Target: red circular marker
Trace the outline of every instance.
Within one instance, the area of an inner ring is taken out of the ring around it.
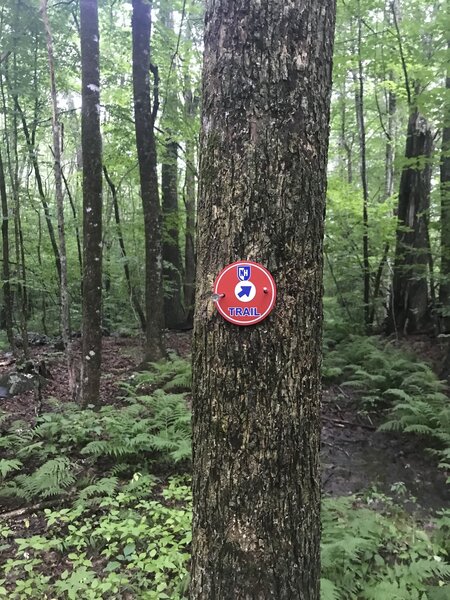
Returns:
[[[272,276],[266,268],[254,261],[239,261],[226,266],[219,274],[214,285],[214,294],[216,298],[216,305],[219,312],[226,320],[234,324],[244,326],[256,324],[265,319],[274,308],[276,297],[276,285]]]

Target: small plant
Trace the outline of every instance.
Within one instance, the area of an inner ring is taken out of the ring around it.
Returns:
[[[45,533],[15,540],[3,548],[7,557],[0,581],[0,598],[16,599],[61,598],[89,600],[114,599],[118,600],[128,596],[150,600],[180,600],[185,597],[187,570],[191,537],[190,488],[185,478],[179,477],[170,479],[161,496],[155,492],[157,482],[152,476],[136,474],[127,484],[104,498],[94,512],[82,505],[53,511],[45,509],[46,527]]]

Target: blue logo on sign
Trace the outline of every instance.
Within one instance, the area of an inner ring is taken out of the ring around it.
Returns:
[[[237,268],[239,280],[243,281],[247,281],[250,279],[251,273],[251,267],[249,266],[238,266]]]

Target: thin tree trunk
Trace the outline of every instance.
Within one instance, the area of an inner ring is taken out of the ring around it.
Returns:
[[[12,125],[9,129],[12,137],[12,144],[10,145],[8,136],[6,136],[6,147],[8,168],[13,198],[14,224],[14,243],[16,267],[16,294],[19,319],[19,328],[21,336],[23,354],[25,358],[29,357],[27,321],[26,273],[23,246],[23,239],[21,233],[19,191],[19,164],[17,142],[18,138],[17,117],[15,109],[12,113]],[[3,112],[5,116],[5,126],[7,123],[7,105],[5,92],[3,82],[3,77],[0,77],[0,89],[2,98]],[[14,74],[16,69],[16,58],[14,52],[13,54]],[[8,66],[5,65],[5,72]],[[6,82],[7,77],[5,73]]]
[[[323,240],[332,51],[335,7],[333,2],[293,0],[208,0],[206,14],[198,236],[197,288],[193,356],[193,533],[191,576],[191,600],[318,600],[320,571],[320,367],[321,359]],[[256,326],[239,327],[224,321],[215,309],[211,292],[215,278],[224,266],[239,259],[258,261],[271,270],[278,287],[278,302],[270,317]]]
[[[68,373],[68,383],[69,391],[73,400],[76,398],[76,377],[74,365],[74,359],[70,331],[70,312],[68,282],[67,259],[65,229],[63,187],[61,160],[61,132],[59,118],[55,72],[52,34],[47,11],[47,0],[41,0],[41,10],[46,36],[52,106],[52,123],[55,189],[58,228],[60,273],[60,317],[61,335],[65,350]]]
[[[61,174],[64,184],[69,201],[72,213],[73,219],[76,238],[78,259],[80,274],[80,278],[82,279],[83,268],[82,261],[82,253],[80,233],[78,224],[78,220],[77,213],[73,197],[66,177],[62,169],[61,170]]]
[[[141,194],[144,219],[145,253],[145,303],[146,331],[144,351],[144,362],[160,360],[164,355],[162,335],[164,318],[163,309],[162,272],[161,210],[159,202],[156,147],[154,129],[158,105],[157,91],[158,87],[157,72],[153,67],[155,82],[155,92],[152,109],[150,94],[150,72],[152,68],[150,56],[151,9],[153,4],[148,0],[133,0],[132,33],[133,57],[133,84],[136,142],[139,166]]]
[[[2,235],[2,255],[3,267],[2,271],[3,287],[3,304],[5,327],[8,341],[13,352],[14,352],[13,317],[13,301],[10,281],[11,277],[10,272],[9,241],[9,217],[8,202],[3,162],[1,152],[0,155],[0,189],[1,205],[2,225],[1,229]]]
[[[442,136],[440,175],[441,203],[441,281],[439,293],[439,298],[441,306],[443,310],[443,316],[441,320],[441,328],[445,333],[450,333],[450,115],[450,101],[447,99]],[[446,81],[446,86],[447,94],[450,94],[450,67],[448,67]],[[447,47],[450,53],[450,40]]]
[[[108,172],[106,166],[103,166],[103,170],[105,178],[111,191],[116,228],[119,245],[123,259],[124,272],[128,291],[133,308],[136,312],[142,330],[145,334],[146,326],[145,317],[134,285],[133,285],[129,268],[127,255],[122,230],[120,216],[120,212],[117,195],[117,189]]]
[[[165,325],[168,329],[179,327],[184,323],[185,315],[183,304],[183,264],[180,250],[179,231],[180,219],[178,205],[178,177],[177,144],[169,140],[166,145],[164,161],[162,165],[162,177],[161,182],[163,217],[164,221],[162,251],[164,280],[167,287],[164,296],[164,311]]]
[[[36,251],[37,255],[38,263],[42,273],[43,265],[41,248],[42,246],[42,233],[41,216],[38,211],[38,235]],[[47,335],[48,334],[47,321],[47,311],[46,290],[43,290],[41,294],[41,309],[42,315],[41,319],[42,327],[44,334]]]
[[[36,150],[28,126],[25,115],[21,106],[17,95],[13,93],[13,98],[16,109],[20,117],[28,151],[29,158],[34,170],[37,187],[45,217],[50,240],[54,256],[56,269],[58,278],[58,284],[61,280],[61,269],[60,256],[50,212],[50,210],[44,189]]]
[[[186,326],[193,324],[195,295],[195,272],[196,268],[195,245],[196,205],[196,193],[195,174],[193,168],[195,161],[194,141],[188,133],[186,141],[186,163],[184,193],[184,200],[186,213],[185,236],[185,254],[184,277],[184,301],[186,313]],[[187,76],[185,82],[185,114],[187,122],[191,122],[195,117],[197,103],[194,98],[189,79]]]
[[[171,329],[184,325],[185,315],[183,303],[183,264],[180,246],[180,218],[178,202],[178,145],[175,139],[173,127],[179,103],[178,94],[173,82],[168,78],[166,83],[164,107],[162,117],[162,128],[165,133],[165,145],[162,157],[161,178],[161,189],[163,224],[162,247],[164,292],[164,313],[165,327]],[[168,34],[168,41],[172,39],[174,27],[172,11],[168,5],[161,5],[159,14]],[[175,49],[168,43],[170,55],[174,56]]]
[[[341,148],[345,153],[345,158],[347,169],[347,182],[352,185],[353,179],[352,143],[347,140],[348,130],[347,132],[346,111],[346,89],[345,82],[344,80],[340,94],[340,101],[341,117],[340,122],[341,126],[340,131],[340,141],[339,143]],[[343,159],[341,163],[345,163]]]
[[[97,0],[80,0],[80,23],[82,82],[82,142],[83,164],[83,294],[82,329],[81,402],[83,406],[90,404],[99,405],[100,401],[101,354],[102,346],[101,312],[102,304],[102,147],[100,125],[100,85],[98,7]]]
[[[366,134],[364,114],[364,87],[363,66],[361,53],[362,43],[362,29],[361,8],[359,0],[358,1],[358,15],[357,19],[358,27],[358,46],[357,50],[358,60],[358,72],[353,71],[353,77],[355,85],[355,104],[359,139],[360,159],[360,172],[363,196],[363,301],[364,323],[368,333],[370,329],[370,275],[369,252],[369,238],[368,205],[369,199],[367,169],[366,158]]]
[[[392,196],[394,189],[394,180],[395,138],[395,117],[397,104],[396,100],[396,96],[392,90],[389,90],[386,101],[387,117],[387,127],[382,126],[386,136],[385,159],[384,201]],[[383,254],[376,272],[373,288],[372,304],[370,315],[370,324],[373,326],[376,314],[377,306],[377,300],[380,294],[383,272],[384,268],[388,261],[390,245],[387,241],[384,246]],[[381,111],[379,111],[380,122],[383,124]],[[390,76],[390,80],[392,80],[393,74],[391,71]]]

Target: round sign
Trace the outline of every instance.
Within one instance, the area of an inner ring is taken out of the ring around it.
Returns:
[[[215,282],[214,291],[218,311],[226,320],[234,324],[243,326],[256,324],[266,318],[273,309],[276,298],[276,287],[273,277],[266,268],[256,262],[248,261],[238,261],[227,266],[220,272]]]

